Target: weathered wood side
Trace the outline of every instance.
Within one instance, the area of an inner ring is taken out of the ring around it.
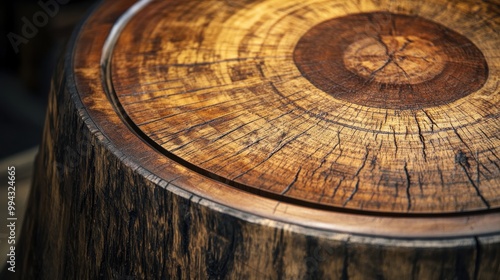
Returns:
[[[82,115],[77,111],[72,90],[65,73],[60,70],[55,76],[43,141],[37,163],[37,173],[21,240],[22,261],[19,265],[18,279],[290,279],[493,279],[500,271],[500,264],[498,240],[477,239],[405,240],[366,237],[302,228],[266,220],[235,218],[230,209],[212,207],[200,198],[189,194],[157,178],[134,164],[125,151],[121,156],[110,152],[107,139],[96,131],[91,132]]]

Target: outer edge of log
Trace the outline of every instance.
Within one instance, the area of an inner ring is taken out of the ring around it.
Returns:
[[[286,210],[297,206],[275,203],[260,214],[253,214],[215,202],[217,197],[203,198],[182,188],[187,181],[169,182],[152,174],[168,166],[175,168],[175,164],[168,162],[150,171],[137,163],[141,161],[154,168],[154,161],[144,156],[151,150],[136,152],[126,149],[122,152],[113,145],[136,139],[131,135],[124,135],[122,139],[112,138],[104,132],[122,120],[114,119],[105,124],[93,122],[99,110],[88,112],[78,94],[91,88],[77,88],[73,70],[73,51],[81,30],[75,33],[64,63],[54,78],[41,152],[37,160],[37,173],[24,226],[19,250],[22,272],[18,274],[19,279],[71,279],[114,278],[127,279],[162,278],[166,279],[209,278],[298,278],[315,279],[326,276],[334,278],[349,279],[367,278],[376,275],[390,279],[401,279],[408,276],[425,279],[454,278],[493,279],[500,271],[500,235],[495,224],[488,233],[466,228],[476,216],[455,217],[455,234],[438,231],[444,220],[431,218],[364,217],[345,213],[344,223],[351,218],[353,227],[343,229],[354,233],[344,233],[325,222],[309,222],[310,218],[322,211],[298,207],[297,212],[304,211],[305,216],[298,222],[287,219]],[[413,223],[428,222],[428,228],[415,234],[411,232],[412,228],[400,228],[404,232],[392,237],[380,227],[368,232],[368,227],[386,225],[379,220],[397,221],[408,227]],[[193,175],[197,182],[209,181],[213,185],[214,180]],[[67,131],[60,131],[61,124],[67,127]],[[355,228],[362,228],[366,231],[357,232]],[[484,222],[495,221],[486,217]],[[126,5],[133,1],[123,1]],[[86,174],[82,170],[93,171]],[[395,259],[399,265],[394,267]]]
[[[83,119],[65,78],[62,74],[51,96],[42,149],[37,161],[37,173],[19,249],[21,261],[19,279],[150,279],[206,279],[237,278],[260,279],[266,278],[315,279],[326,277],[345,279],[369,278],[378,275],[391,279],[402,279],[410,276],[423,279],[438,279],[444,276],[459,278],[493,279],[500,268],[498,255],[500,236],[441,239],[399,239],[364,236],[312,229],[245,215],[239,211],[212,203],[174,186],[166,184],[146,171],[139,173],[132,161],[124,161],[124,154],[110,149],[108,140],[96,131],[89,119]],[[59,131],[53,123],[72,124],[67,131]],[[90,178],[79,171],[90,170]],[[90,144],[80,142],[82,138],[91,140]],[[393,267],[396,259],[399,263],[398,270]],[[64,143],[69,150],[59,148]]]

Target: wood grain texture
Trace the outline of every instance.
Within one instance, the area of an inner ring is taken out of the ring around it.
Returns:
[[[142,10],[130,10],[135,1],[103,2],[79,29],[55,75],[34,186],[22,236],[20,279],[401,279],[494,279],[500,272],[500,155],[498,26],[499,6],[481,1],[161,1],[141,2]],[[365,28],[364,38],[347,34],[335,37],[333,28],[352,18]],[[344,95],[327,84],[354,87]],[[413,27],[395,23],[408,20],[417,23]],[[376,89],[384,98],[367,98]],[[340,80],[340,71],[353,77]],[[408,88],[414,88],[413,97],[408,97]],[[328,52],[333,48],[341,48],[342,52]],[[317,36],[318,30],[331,36]]]

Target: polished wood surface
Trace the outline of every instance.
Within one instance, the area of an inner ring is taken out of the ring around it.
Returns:
[[[77,33],[55,78],[31,203],[23,236],[33,237],[24,245],[26,276],[93,278],[200,278],[371,279],[375,276],[390,279],[423,279],[456,278],[493,279],[500,271],[500,156],[498,24],[499,6],[482,1],[362,1],[141,1],[102,2]]]

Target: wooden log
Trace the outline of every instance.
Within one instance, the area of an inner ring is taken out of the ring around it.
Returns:
[[[319,1],[135,1],[127,0],[118,2],[104,1],[75,34],[68,51],[54,77],[41,152],[37,160],[37,172],[22,235],[19,278],[24,279],[323,279],[496,279],[500,273],[500,182],[499,7],[487,1],[397,1],[393,0]]]

